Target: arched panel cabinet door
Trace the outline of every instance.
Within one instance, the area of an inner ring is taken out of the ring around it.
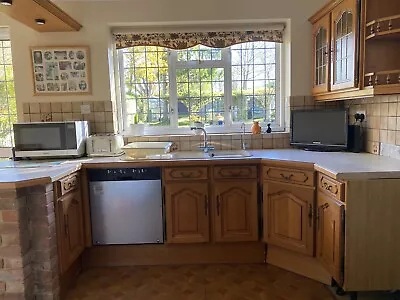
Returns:
[[[264,241],[269,244],[281,247],[296,252],[311,256],[314,256],[314,241],[315,187],[303,186],[287,183],[281,183],[269,181],[264,181],[264,199],[263,203],[264,219]]]
[[[329,13],[313,25],[313,94],[327,93],[330,89],[329,87],[330,71],[330,26],[331,22],[330,15]]]
[[[331,90],[339,90],[358,87],[358,45],[359,35],[358,31],[359,15],[359,6],[357,0],[345,0],[332,11],[331,32]]]
[[[168,183],[165,187],[165,202],[166,224],[167,243],[202,243],[209,242],[209,210],[208,187],[207,182],[200,182],[196,183],[192,182],[178,182],[174,183]]]
[[[216,182],[214,186],[213,206],[214,216],[214,238],[216,242],[233,242],[258,241],[258,213],[257,180],[245,180],[239,181],[231,180],[233,181]]]

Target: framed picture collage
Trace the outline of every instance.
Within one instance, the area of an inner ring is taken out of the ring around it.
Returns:
[[[35,47],[31,48],[31,53],[33,70],[34,92],[35,95],[73,94],[91,94],[90,67],[90,58],[89,47],[83,46],[81,47]]]

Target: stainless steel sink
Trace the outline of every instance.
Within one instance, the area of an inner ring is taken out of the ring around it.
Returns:
[[[252,155],[248,152],[244,150],[223,150],[219,151],[213,151],[209,153],[209,156],[213,158],[236,158],[251,157]]]
[[[171,154],[171,159],[196,159],[229,158],[235,158],[250,157],[251,155],[250,153],[244,150],[219,150],[215,151],[211,151],[207,153],[202,152],[198,151],[194,151],[176,152]]]
[[[175,152],[170,155],[172,155],[171,159],[203,159],[210,158],[209,154],[199,151],[184,151],[182,152]]]

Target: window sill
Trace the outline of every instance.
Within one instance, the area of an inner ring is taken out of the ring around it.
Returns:
[[[126,133],[122,135],[126,138],[148,139],[150,141],[156,141],[160,139],[170,138],[168,137],[174,138],[201,137],[203,134],[198,135],[191,131],[186,132],[188,133],[170,134],[146,134],[141,136],[137,136]],[[269,137],[274,138],[278,138],[289,137],[289,132],[285,131],[276,131],[271,133],[253,134],[250,132],[246,132],[245,135],[246,138],[267,138]],[[207,130],[208,137],[223,138],[225,137],[235,139],[240,137],[243,134],[239,132],[219,133],[209,133]]]
[[[191,131],[189,127],[174,128],[166,127],[161,128],[159,127],[152,127],[148,126],[150,127],[145,127],[143,135],[136,135],[129,131],[123,131],[122,134],[124,137],[139,136],[159,136],[182,135],[186,136],[189,135],[193,135],[193,131]],[[243,131],[240,124],[236,124],[228,127],[220,126],[212,126],[203,128],[211,135],[216,134],[241,134]],[[287,133],[288,131],[284,127],[272,126],[271,125],[272,133]],[[251,128],[252,124],[246,124],[245,128],[247,133],[251,134]],[[262,128],[262,133],[267,134],[265,132],[267,127],[266,124],[260,124]]]

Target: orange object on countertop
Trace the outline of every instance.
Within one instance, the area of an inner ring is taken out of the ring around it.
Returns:
[[[261,126],[260,126],[258,121],[253,121],[253,126],[252,124],[251,130],[253,134],[260,134],[261,132]]]

